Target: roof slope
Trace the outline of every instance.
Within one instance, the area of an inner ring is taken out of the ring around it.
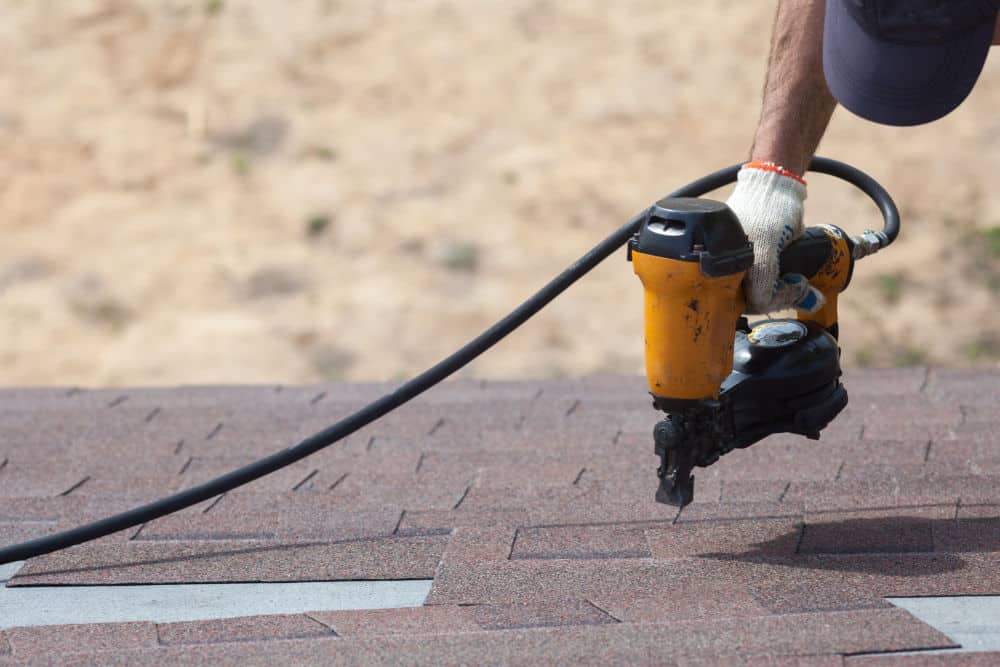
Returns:
[[[892,664],[897,658],[859,654],[951,646],[949,639],[884,601],[885,596],[1000,594],[1000,371],[850,370],[844,377],[852,402],[818,442],[778,435],[696,473],[696,502],[682,511],[653,503],[656,462],[649,433],[658,416],[649,405],[642,377],[612,377],[509,383],[473,381],[449,382],[330,449],[235,492],[172,517],[29,562],[8,585],[98,584],[434,578],[428,605],[419,609],[337,612],[172,624],[128,623],[13,629],[0,633],[0,661],[155,663],[458,663],[507,662],[710,664],[769,656],[812,656],[776,664]],[[202,387],[110,390],[10,389],[0,394],[0,542],[9,543],[75,525],[210,478],[317,430],[387,390],[383,385],[336,385],[316,387]],[[990,662],[1000,656],[980,655],[966,660]]]

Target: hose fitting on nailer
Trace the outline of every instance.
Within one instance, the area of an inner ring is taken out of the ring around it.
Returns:
[[[889,237],[882,231],[876,231],[868,229],[856,236],[852,237],[853,246],[852,255],[855,260],[874,254],[889,245],[891,241]]]

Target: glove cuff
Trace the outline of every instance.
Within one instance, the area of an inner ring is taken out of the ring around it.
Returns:
[[[752,161],[743,165],[743,169],[754,169],[776,173],[794,180],[800,183],[804,186],[808,186],[806,180],[793,172],[776,163],[767,161]]]
[[[806,181],[779,166],[768,163],[751,162],[744,165],[738,173],[735,195],[738,190],[742,198],[761,206],[773,205],[775,196],[780,196],[792,200],[800,206],[807,196]]]

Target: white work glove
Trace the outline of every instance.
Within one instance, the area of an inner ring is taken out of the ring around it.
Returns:
[[[744,281],[748,314],[763,314],[792,307],[807,312],[817,312],[826,301],[820,292],[808,284],[807,280],[800,274],[779,275],[779,253],[803,233],[803,203],[806,197],[806,183],[779,166],[770,163],[753,162],[745,164],[738,174],[737,186],[726,203],[737,216],[754,249],[754,262]]]

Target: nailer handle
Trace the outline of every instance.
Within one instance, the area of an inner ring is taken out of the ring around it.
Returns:
[[[809,227],[779,255],[779,274],[795,273],[803,275],[808,279],[816,275],[819,271],[829,260],[833,251],[833,241],[823,228],[817,227]]]

